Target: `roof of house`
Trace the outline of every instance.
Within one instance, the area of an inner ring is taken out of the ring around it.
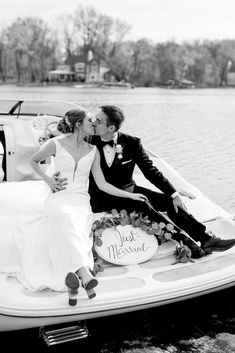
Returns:
[[[64,63],[67,65],[73,65],[80,62],[84,63],[86,60],[86,56],[84,55],[72,55],[72,56],[67,58]]]
[[[86,57],[83,53],[83,55],[72,55],[72,56],[67,58],[64,62],[65,65],[73,66],[74,65],[77,63],[82,63],[86,62]],[[107,67],[107,65],[104,60],[102,60],[101,59],[100,64],[102,67]],[[96,61],[97,61],[95,57],[89,62]]]

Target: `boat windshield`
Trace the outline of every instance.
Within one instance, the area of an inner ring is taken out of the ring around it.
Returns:
[[[60,101],[38,100],[0,100],[0,115],[11,115],[16,116],[25,115],[33,115],[31,116],[40,115],[49,115],[54,116],[63,117],[68,110],[73,109],[80,106],[77,104],[72,102]]]

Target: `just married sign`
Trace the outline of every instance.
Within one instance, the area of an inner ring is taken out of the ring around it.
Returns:
[[[105,229],[102,234],[102,244],[99,246],[95,245],[95,249],[98,255],[103,259],[111,263],[118,265],[129,265],[141,263],[146,261],[152,257],[156,252],[158,248],[158,242],[154,235],[150,235],[145,232],[138,227],[134,228],[130,225],[123,226],[119,225],[118,226],[110,228]]]

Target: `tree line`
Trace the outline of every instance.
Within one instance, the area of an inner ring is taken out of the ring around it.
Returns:
[[[9,25],[0,27],[0,79],[3,83],[13,79],[19,84],[26,82],[41,82],[47,79],[48,70],[56,69],[57,65],[63,63],[65,59],[74,55],[84,54],[87,58],[88,51],[92,51],[99,65],[104,61],[111,70],[117,81],[131,81],[134,85],[145,86],[165,85],[171,80],[175,81],[188,80],[194,81],[197,87],[221,87],[227,85],[227,74],[229,66],[235,59],[235,40],[196,40],[192,42],[184,42],[180,44],[173,41],[168,41],[161,43],[157,43],[147,38],[142,38],[136,41],[127,39],[132,26],[120,19],[115,19],[98,11],[94,7],[78,6],[74,14],[61,16],[54,27],[50,25],[42,19],[33,17],[17,18]]]

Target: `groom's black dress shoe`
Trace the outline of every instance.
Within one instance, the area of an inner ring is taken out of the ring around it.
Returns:
[[[197,259],[207,255],[207,253],[199,246],[193,241],[190,238],[186,237],[185,237],[183,241],[184,245],[188,246],[192,253],[191,257]]]
[[[229,249],[235,245],[235,239],[221,239],[217,237],[213,236],[212,237],[202,244],[202,248],[205,252],[209,251],[211,252],[216,251],[220,252],[221,251],[225,251]]]

